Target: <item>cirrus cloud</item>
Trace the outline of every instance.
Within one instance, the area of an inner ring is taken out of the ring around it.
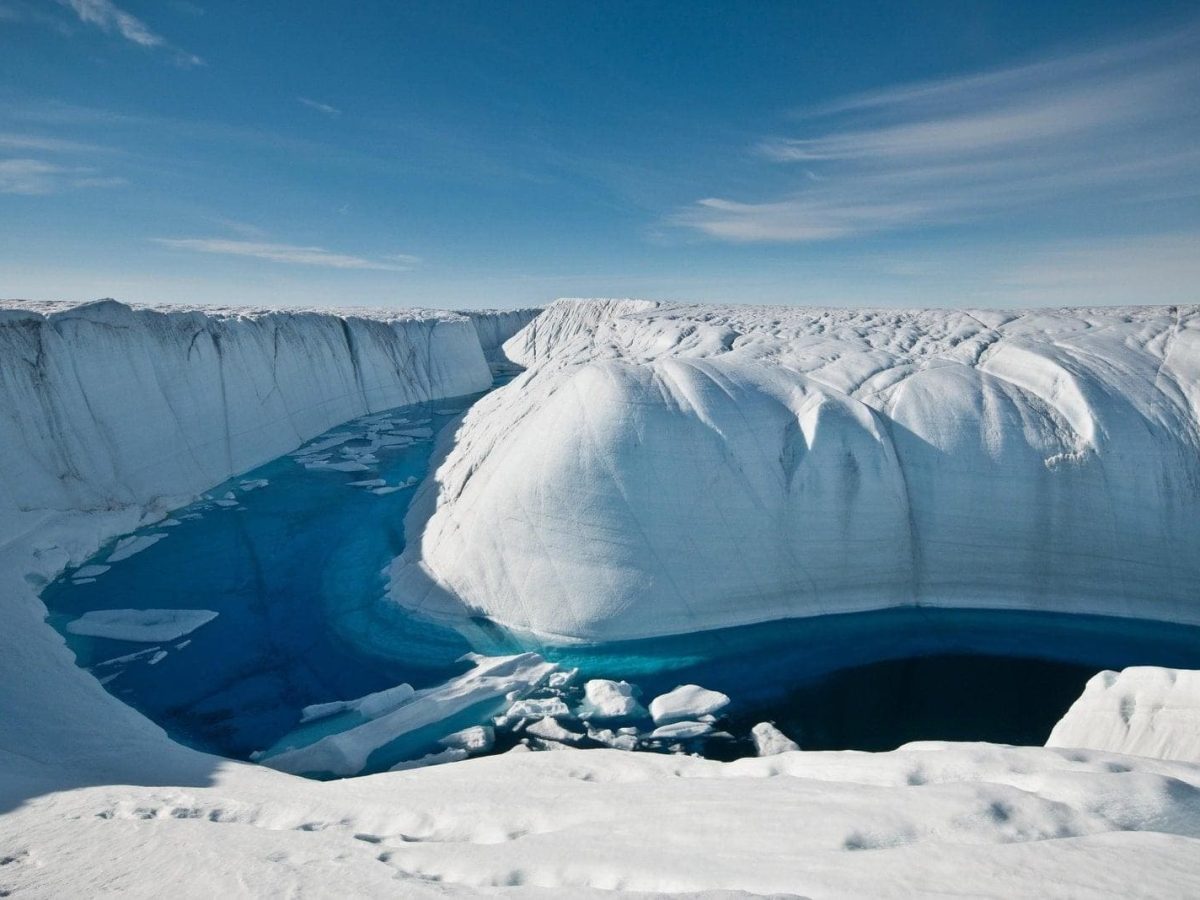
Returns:
[[[837,100],[795,115],[797,134],[764,138],[754,148],[754,156],[774,167],[800,167],[789,190],[758,199],[709,196],[676,213],[670,221],[718,239],[736,242],[809,242],[932,226],[956,225],[1004,213],[1054,208],[1060,213],[1076,200],[1111,205],[1184,199],[1200,195],[1200,110],[1193,99],[1200,94],[1200,24],[1164,37],[1139,40],[1100,50],[1060,55],[1003,70],[896,87]]]
[[[153,242],[170,248],[206,253],[255,258],[277,263],[316,266],[338,269],[400,272],[409,270],[419,261],[418,257],[402,254],[389,255],[376,259],[334,252],[321,247],[216,238],[186,238],[182,239],[152,238]]]

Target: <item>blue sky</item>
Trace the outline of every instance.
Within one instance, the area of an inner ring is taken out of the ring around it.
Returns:
[[[640,296],[654,299],[812,304],[978,306],[1200,301],[1200,13],[1195,2],[794,2],[437,3],[191,0],[0,0],[0,296],[81,299],[110,295],[132,301],[476,307],[542,304],[557,296]]]

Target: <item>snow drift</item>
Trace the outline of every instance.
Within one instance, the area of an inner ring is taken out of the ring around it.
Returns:
[[[481,401],[409,514],[409,547],[393,567],[392,598],[434,616],[484,615],[505,626],[552,640],[622,640],[895,605],[961,606],[1079,612],[1200,623],[1195,587],[1200,577],[1200,309],[1171,307],[1017,313],[949,311],[896,312],[663,306],[637,301],[560,302],[506,344],[508,355],[530,367],[520,378]]]

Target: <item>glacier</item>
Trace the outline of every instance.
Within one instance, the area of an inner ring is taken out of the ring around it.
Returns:
[[[392,600],[428,616],[451,620],[482,616],[517,633],[553,643],[633,640],[783,619],[902,606],[1043,610],[1199,624],[1200,517],[1200,307],[1144,307],[1023,312],[830,310],[692,307],[637,301],[559,301],[504,346],[526,372],[480,401],[411,506],[406,551],[392,566]]]
[[[1069,310],[1025,313],[714,309],[627,301],[558,304],[498,347],[525,322],[419,311],[185,311],[16,303],[0,315],[0,891],[31,895],[157,894],[165,883],[182,896],[609,896],[626,892],[906,897],[915,894],[1076,897],[1200,894],[1200,767],[1190,753],[1187,710],[1193,708],[1194,684],[1163,671],[1111,673],[1088,690],[1046,747],[920,742],[886,753],[798,751],[762,728],[763,749],[773,755],[728,762],[616,750],[526,751],[323,784],[194,751],[106,691],[74,662],[38,594],[51,579],[219,484],[352,418],[412,400],[453,396],[505,356],[528,368],[468,411],[441,445],[439,469],[419,487],[407,523],[411,553],[392,567],[392,602],[456,622],[483,610],[512,628],[567,642],[653,635],[656,605],[670,632],[811,614],[813,594],[792,596],[777,566],[755,572],[754,592],[730,616],[715,607],[714,590],[697,581],[694,609],[684,612],[663,583],[673,560],[643,558],[603,529],[607,521],[661,526],[681,494],[667,481],[654,507],[618,511],[609,491],[649,474],[646,455],[579,441],[574,463],[559,444],[589,425],[557,393],[594,401],[598,436],[613,441],[615,418],[699,445],[679,462],[745,471],[742,495],[779,477],[761,457],[789,446],[793,485],[847,495],[857,518],[892,515],[889,448],[905,477],[909,555],[856,568],[820,558],[821,534],[794,534],[793,559],[812,561],[824,609],[861,608],[829,585],[839,572],[865,582],[907,575],[898,596],[879,585],[874,601],[1036,605],[1068,613],[1074,610],[1187,622],[1196,619],[1182,588],[1195,585],[1195,309]],[[556,528],[595,537],[592,558],[565,555],[560,573],[528,568],[531,582],[558,592],[540,600],[514,583],[532,534],[552,540]],[[1116,548],[1129,570],[1102,592],[1097,578],[1078,589],[1056,566],[1085,566],[1070,555],[1095,539],[1093,564],[1112,575]],[[712,516],[696,516],[687,552],[719,555],[709,573],[736,554],[714,538]],[[519,475],[518,446],[536,450],[529,467],[548,462],[546,491]],[[880,551],[868,521],[833,521],[836,533]],[[732,426],[724,390],[745,392],[752,419]],[[519,500],[500,535],[485,532],[504,499]],[[1019,540],[1027,502],[1051,521]],[[400,352],[440,330],[436,357]],[[227,361],[197,329],[243,349]],[[803,508],[774,510],[782,524],[808,524]],[[407,696],[402,689],[364,704],[373,713]],[[651,528],[639,538],[661,553],[667,536]],[[1031,566],[1048,580],[1025,602]],[[796,436],[786,443],[773,430],[791,418]],[[976,594],[965,581],[977,566],[985,586]],[[714,496],[737,497],[720,472]],[[1070,514],[1067,493],[1096,515]],[[1004,539],[990,554],[972,541]],[[562,609],[563,591],[587,585]],[[740,538],[731,519],[718,538]]]

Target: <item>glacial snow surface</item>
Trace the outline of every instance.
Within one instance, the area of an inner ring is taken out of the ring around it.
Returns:
[[[790,752],[732,763],[607,751],[520,753],[324,785],[180,747],[75,665],[36,597],[40,585],[173,502],[225,480],[230,467],[282,452],[363,410],[349,346],[337,316],[262,316],[130,313],[107,307],[11,314],[0,323],[3,483],[0,493],[0,723],[0,891],[18,896],[159,896],[168,884],[173,896],[610,896],[631,891],[905,897],[917,894],[1064,897],[1179,897],[1200,895],[1200,776],[1196,765],[1086,750],[922,743],[884,754]],[[519,391],[490,401],[503,414],[486,426],[476,412],[426,502],[463,516],[455,493],[475,478],[464,461],[489,455],[465,439],[502,447],[539,406],[516,401],[518,392],[545,397],[562,389],[564,371],[595,355],[638,367],[670,353],[703,360],[755,343],[769,361],[769,344],[823,342],[814,320],[824,318],[834,370],[845,353],[839,330],[861,348],[863,371],[885,372],[871,357],[917,352],[953,321],[979,330],[966,350],[992,330],[1045,328],[1070,345],[1089,331],[1093,342],[1126,313],[984,314],[910,314],[866,328],[866,313],[789,314],[738,310],[663,312],[644,303],[564,307],[516,340],[513,352],[534,365]],[[1195,381],[1192,311],[1136,310],[1109,335],[1136,360],[1157,358],[1180,391],[1164,390],[1162,416],[1179,415]],[[402,394],[442,390],[483,353],[477,337],[473,349],[444,341],[433,362],[448,376],[430,378],[416,353],[411,370],[370,353]],[[223,361],[211,345],[228,329],[246,332],[244,368]],[[232,427],[275,409],[280,436]],[[416,334],[441,328],[442,317],[414,315]],[[379,315],[363,329],[406,331]],[[623,581],[596,582],[606,603]],[[218,460],[200,451],[215,427]],[[305,352],[318,372],[306,393]],[[578,347],[552,364],[558,342]],[[609,320],[615,315],[646,319],[644,326]],[[983,513],[1007,516],[1007,503]],[[129,466],[127,449],[147,467]]]

